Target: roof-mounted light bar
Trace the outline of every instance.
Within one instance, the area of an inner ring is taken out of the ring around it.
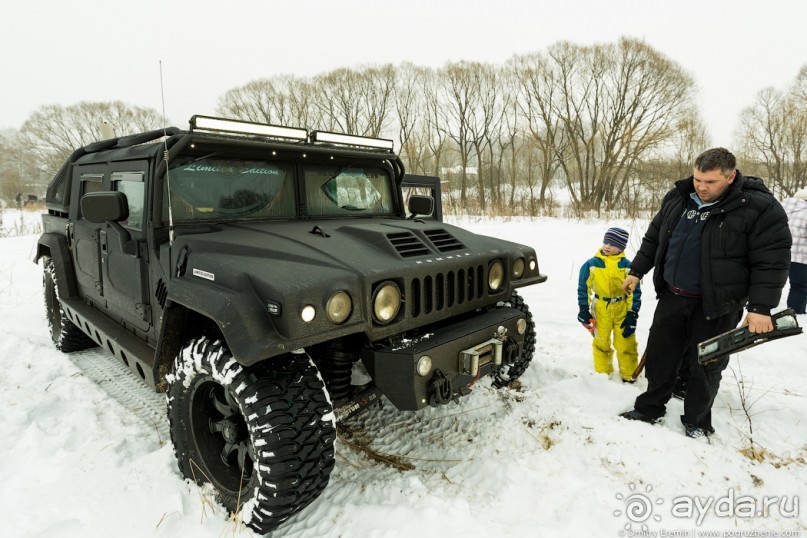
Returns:
[[[335,133],[320,131],[315,131],[310,134],[312,142],[328,143],[335,144],[374,148],[392,151],[393,147],[393,142],[392,140]]]
[[[289,139],[301,141],[307,141],[308,137],[306,129],[279,126],[243,121],[226,119],[204,116],[194,115],[190,120],[191,130],[199,130],[254,135]]]

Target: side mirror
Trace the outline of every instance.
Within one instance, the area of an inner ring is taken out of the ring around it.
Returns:
[[[434,209],[434,200],[431,196],[419,195],[412,195],[409,200],[408,206],[408,210],[411,214],[410,219],[414,218],[418,215],[431,215]]]
[[[81,213],[86,220],[93,223],[103,223],[108,221],[117,222],[128,219],[128,202],[125,194],[121,192],[94,192],[86,194],[81,198],[80,203]]]

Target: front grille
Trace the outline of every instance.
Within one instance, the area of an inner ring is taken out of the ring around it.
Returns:
[[[405,258],[429,254],[430,250],[424,243],[411,232],[398,232],[394,233],[390,233],[386,235],[393,246],[400,255]]]
[[[421,278],[413,278],[410,283],[410,294],[409,298],[410,314],[412,318],[433,313],[457,306],[485,299],[485,276],[483,264],[432,275]]]
[[[430,230],[425,230],[424,233],[435,246],[439,252],[444,253],[464,249],[465,247],[461,242],[451,235],[448,231],[441,229],[434,229]]]

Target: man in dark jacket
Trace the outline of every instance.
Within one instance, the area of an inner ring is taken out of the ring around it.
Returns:
[[[689,382],[684,402],[684,413],[681,417],[688,437],[700,437],[714,433],[711,421],[711,410],[728,356],[704,366],[699,365],[694,348],[698,343],[736,327],[745,306],[748,312],[745,323],[753,334],[773,331],[770,312],[779,302],[788,273],[791,239],[785,212],[760,180],[744,176],[737,170],[735,157],[725,148],[713,148],[696,158],[693,176],[679,181],[665,197],[660,210],[649,226],[622,288],[628,294],[645,274],[655,267],[653,279],[658,301],[647,345],[648,361],[646,367],[647,391],[636,398],[634,409],[622,414],[624,418],[654,423],[664,416],[682,360],[688,361]]]

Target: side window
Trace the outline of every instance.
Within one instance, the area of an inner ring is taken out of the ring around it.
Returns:
[[[408,185],[403,185],[402,190],[405,212],[408,219],[411,215],[408,208],[409,199],[413,195],[418,195],[431,196],[434,200],[435,196],[434,189],[428,186]],[[436,220],[438,220],[433,209],[433,212],[427,215],[419,215],[419,218],[423,219],[430,218]],[[437,206],[437,202],[440,200],[435,200],[435,209]]]
[[[88,173],[81,175],[81,191],[80,195],[96,192],[103,190],[103,174],[94,174]]]
[[[111,178],[114,190],[124,193],[127,199],[129,214],[128,220],[121,221],[120,224],[129,228],[140,231],[143,227],[144,205],[144,191],[145,185],[143,172],[113,172]]]

